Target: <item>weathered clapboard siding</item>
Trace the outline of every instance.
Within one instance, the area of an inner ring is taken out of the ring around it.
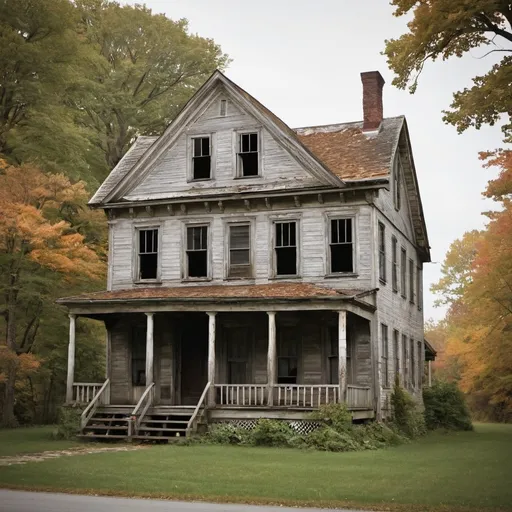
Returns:
[[[220,110],[219,99],[215,99],[212,104],[198,120],[192,123],[160,159],[142,182],[134,188],[124,197],[128,200],[148,199],[162,197],[178,197],[185,192],[193,192],[232,188],[240,191],[247,190],[248,187],[273,190],[277,187],[289,189],[299,189],[306,186],[323,185],[318,179],[312,176],[297,162],[293,156],[280,145],[258,121],[246,113],[222,117],[213,115]],[[260,176],[252,178],[236,179],[236,165],[237,131],[256,129],[259,133],[261,164]],[[190,137],[198,134],[212,136],[212,180],[190,181]],[[228,100],[228,106],[233,103]]]
[[[131,350],[130,352],[131,326],[130,322],[125,321],[124,317],[110,328],[110,379],[111,383],[110,387],[111,401],[112,404],[127,404],[131,403],[131,387],[130,364]]]
[[[184,259],[184,227],[189,223],[205,223],[210,226],[211,270],[210,275],[214,283],[237,284],[244,282],[266,283],[273,278],[273,261],[272,236],[273,222],[277,219],[296,219],[299,223],[300,274],[304,281],[322,283],[335,288],[361,288],[370,287],[373,273],[371,252],[372,244],[371,206],[351,203],[344,205],[324,205],[304,204],[299,208],[254,210],[231,209],[222,213],[191,212],[186,215],[147,216],[142,214],[135,219],[125,216],[111,222],[113,262],[111,282],[112,289],[130,288],[136,285],[133,281],[135,260],[134,245],[134,227],[160,226],[162,231],[161,264],[161,284],[176,286],[183,284],[190,286],[190,281],[182,282]],[[344,216],[356,216],[356,274],[325,279],[327,274],[328,230],[327,215]],[[254,230],[251,239],[253,251],[253,278],[249,280],[226,280],[226,269],[227,245],[225,224],[229,221],[238,221],[251,220]]]

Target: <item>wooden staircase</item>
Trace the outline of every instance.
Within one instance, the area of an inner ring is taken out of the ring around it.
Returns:
[[[132,438],[136,440],[153,441],[167,441],[172,438],[187,436],[187,428],[194,412],[195,406],[188,407],[184,406],[171,406],[169,407],[161,406],[151,408],[146,414],[141,422],[137,432]]]
[[[94,414],[83,428],[79,437],[83,439],[106,440],[126,440],[129,436],[129,429],[130,415],[133,409],[132,405],[126,406],[103,406],[96,408]]]

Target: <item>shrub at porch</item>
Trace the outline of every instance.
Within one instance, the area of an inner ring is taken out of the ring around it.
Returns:
[[[423,412],[419,410],[418,405],[414,399],[401,385],[397,376],[395,380],[393,391],[391,395],[392,415],[392,426],[401,434],[412,440],[426,433],[425,420]]]
[[[59,409],[58,416],[58,420],[57,429],[54,435],[55,439],[65,439],[67,440],[72,439],[80,433],[80,421],[83,410],[81,407],[75,406],[63,406]]]
[[[472,430],[473,428],[469,412],[462,392],[460,391],[455,383],[441,382],[436,382],[432,387],[423,389],[423,397],[425,408],[425,420],[428,429],[432,430],[442,428],[453,430]]]

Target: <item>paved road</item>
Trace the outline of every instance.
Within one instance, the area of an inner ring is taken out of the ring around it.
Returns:
[[[21,491],[0,490],[0,512],[146,512],[229,512],[297,512],[298,509],[280,507],[263,507],[234,504],[219,504],[197,503],[170,501],[130,499],[73,495],[52,493],[20,492]],[[302,512],[325,512],[325,510],[315,509],[299,509]],[[338,509],[339,512],[358,512],[353,510]]]

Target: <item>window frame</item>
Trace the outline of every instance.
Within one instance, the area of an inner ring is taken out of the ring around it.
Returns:
[[[401,246],[400,259],[400,282],[401,294],[402,298],[407,299],[407,252],[404,246]]]
[[[325,237],[325,252],[326,256],[325,261],[325,277],[329,278],[352,277],[358,277],[358,271],[358,214],[353,211],[341,214],[337,212],[326,212],[324,224],[326,230]],[[351,272],[332,272],[331,243],[331,220],[351,220],[352,226],[352,257],[353,267]]]
[[[246,129],[233,131],[233,138],[232,142],[233,152],[233,159],[234,179],[240,179],[244,180],[251,179],[260,179],[263,175],[263,160],[262,158],[263,150],[262,131],[260,127],[258,127],[251,129]],[[258,175],[244,176],[241,173],[241,169],[239,163],[239,152],[241,137],[242,135],[257,133],[258,141]]]
[[[191,220],[182,221],[182,235],[181,242],[182,246],[181,251],[182,256],[181,269],[181,282],[193,282],[210,281],[212,278],[212,270],[213,266],[212,257],[212,231],[211,227],[212,223],[212,219],[189,219]],[[203,277],[190,277],[188,274],[188,228],[192,228],[195,227],[207,227],[207,254],[206,258],[207,268],[207,276]]]
[[[134,284],[161,283],[162,251],[162,223],[147,220],[143,220],[134,223],[132,226],[133,230],[132,235],[132,280]],[[156,278],[142,279],[140,277],[139,241],[139,231],[154,230],[155,228],[158,232],[157,268]]]
[[[386,269],[386,227],[383,222],[379,221],[378,224],[378,257],[379,279],[380,283],[386,284],[387,280]]]
[[[392,267],[392,291],[397,294],[399,290],[398,282],[399,284],[398,274],[399,274],[398,251],[398,241],[396,236],[392,235],[391,240],[391,245]]]
[[[254,280],[255,270],[254,266],[255,256],[254,252],[255,248],[254,240],[255,236],[255,218],[239,217],[241,218],[234,218],[224,219],[224,263],[225,261],[224,270],[224,280]],[[247,224],[249,227],[249,256],[251,271],[250,276],[244,277],[230,276],[230,260],[231,256],[230,241],[230,228],[233,226],[242,226]]]
[[[272,216],[269,223],[270,229],[269,246],[270,256],[269,261],[272,263],[269,266],[269,279],[294,279],[301,278],[302,274],[302,251],[301,242],[302,238],[301,233],[301,217],[297,215],[285,215],[283,216]],[[275,244],[276,242],[276,224],[281,223],[287,223],[290,222],[296,222],[296,274],[277,275],[277,257]]]
[[[415,303],[415,277],[414,273],[415,265],[413,258],[409,258],[409,300],[412,305],[416,304]]]
[[[211,132],[200,132],[196,133],[190,133],[187,137],[187,182],[195,182],[210,181],[215,179],[216,159],[216,134]],[[194,178],[194,167],[193,163],[194,153],[194,139],[199,138],[209,138],[210,142],[210,178]]]
[[[382,351],[381,356],[382,368],[382,372],[383,377],[382,382],[382,388],[390,388],[389,373],[389,330],[388,325],[382,323],[380,324],[381,328],[381,347]]]

